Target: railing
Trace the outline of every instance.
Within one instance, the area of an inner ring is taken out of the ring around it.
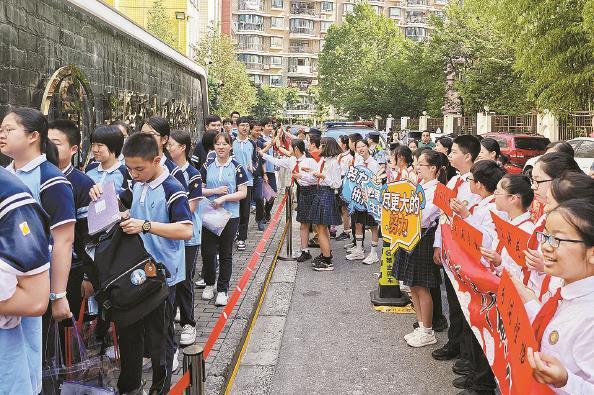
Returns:
[[[528,114],[515,116],[511,115],[494,115],[491,119],[491,131],[499,133],[522,133],[535,134],[537,131],[537,113],[532,114]]]
[[[310,47],[306,46],[289,46],[289,52],[292,53],[313,53],[313,51]]]
[[[559,116],[559,139],[560,141],[572,139],[578,137],[586,137],[594,135],[594,125],[593,123],[594,111],[580,111],[578,112],[572,112]]]
[[[290,33],[293,34],[299,34],[312,35],[314,34],[314,30],[313,28],[299,27],[293,27],[290,29]]]
[[[291,8],[290,13],[294,15],[304,15],[315,16],[315,9],[311,8],[297,7],[291,6]]]
[[[309,74],[313,74],[317,72],[317,68],[315,68],[311,66],[303,66],[289,65],[288,70],[288,72],[292,73]]]
[[[264,27],[263,23],[258,23],[240,22],[236,22],[236,28],[241,31],[264,31]]]
[[[417,118],[409,118],[407,121],[407,129],[418,130],[419,128],[419,119]]]
[[[406,4],[410,7],[419,6],[429,6],[429,2],[426,0],[408,0]]]
[[[315,110],[315,106],[313,104],[305,103],[301,103],[289,107],[288,106],[287,111],[311,111]]]
[[[306,82],[290,82],[288,85],[288,87],[300,89],[298,90],[302,91],[307,91],[309,88],[311,84],[310,84]]]
[[[256,70],[263,70],[264,68],[264,64],[262,63],[254,63],[246,62],[245,65],[247,69]]]
[[[241,0],[239,3],[239,7],[238,7],[240,11],[263,11],[264,9],[264,5],[263,1],[251,0]]]
[[[472,135],[477,135],[477,123],[476,116],[465,116],[461,117],[454,117],[453,133],[457,135],[465,134]]]
[[[439,118],[428,118],[427,121],[427,127],[430,132],[435,132],[439,128],[442,132],[444,129],[444,121],[443,117]]]
[[[259,43],[260,44],[244,43],[239,43],[238,45],[238,49],[241,50],[245,50],[262,51],[263,49],[263,44]]]

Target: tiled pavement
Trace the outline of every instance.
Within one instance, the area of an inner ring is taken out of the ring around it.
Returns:
[[[256,266],[249,281],[218,339],[215,343],[206,361],[207,382],[206,389],[206,394],[219,394],[224,392],[227,380],[231,374],[237,357],[240,351],[244,337],[247,331],[249,322],[257,305],[263,285],[282,235],[285,223],[285,214],[284,209],[277,225],[266,245],[262,257]],[[195,289],[195,317],[197,324],[197,334],[196,343],[204,346],[223,309],[214,306],[214,299],[210,301],[205,301],[200,298],[202,290]],[[258,231],[253,213],[250,217],[250,224],[245,252],[234,250],[233,257],[233,271],[230,289],[234,289],[258,243],[260,242],[263,232]],[[183,354],[180,349],[179,356],[179,367],[174,373],[172,380],[172,386],[183,376],[182,367]],[[149,369],[143,374],[147,383],[144,388],[150,388],[151,374]],[[202,265],[202,260],[199,253],[196,267],[197,279]],[[176,331],[179,340],[181,328],[176,323]],[[273,210],[273,214],[277,209],[278,203]]]

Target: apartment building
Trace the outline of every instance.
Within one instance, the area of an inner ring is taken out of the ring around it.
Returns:
[[[238,57],[246,66],[248,72],[254,83],[279,87],[284,86],[294,87],[300,90],[301,102],[289,109],[286,115],[293,118],[309,118],[316,112],[307,90],[318,83],[318,55],[323,47],[325,35],[332,24],[342,22],[347,14],[353,10],[356,0],[222,0],[221,11],[222,31],[232,36],[238,47]],[[431,13],[441,17],[448,0],[374,0],[369,2],[378,14],[383,14],[397,21],[404,34],[412,40],[425,40],[430,33],[429,20]]]

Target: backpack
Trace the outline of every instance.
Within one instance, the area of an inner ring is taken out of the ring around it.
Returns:
[[[165,280],[169,274],[163,264],[156,261],[145,249],[141,237],[137,234],[131,235],[126,233],[116,224],[106,233],[102,234],[96,246],[93,265],[88,274],[90,280],[97,291],[95,297],[97,301],[103,308],[104,313],[118,325],[127,326],[143,318],[165,301],[169,293],[169,288]],[[137,269],[141,269],[147,274],[144,282],[135,285],[133,281],[139,282]]]

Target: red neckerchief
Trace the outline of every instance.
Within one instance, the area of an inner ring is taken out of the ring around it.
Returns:
[[[552,319],[558,307],[559,302],[562,300],[561,293],[561,288],[559,288],[555,294],[543,305],[532,323],[532,327],[534,331],[536,340],[538,344],[538,348],[540,351],[543,336],[546,328]]]

